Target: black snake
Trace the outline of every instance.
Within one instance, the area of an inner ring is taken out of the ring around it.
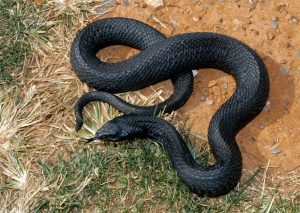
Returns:
[[[256,52],[242,42],[224,35],[206,32],[182,34],[167,38],[153,28],[139,21],[123,18],[109,18],[94,22],[79,32],[74,40],[71,50],[71,64],[78,77],[89,86],[98,90],[83,95],[78,101],[75,107],[76,123],[76,130],[81,129],[83,122],[82,113],[84,106],[93,101],[103,101],[111,104],[126,114],[110,121],[103,126],[90,141],[94,139],[100,139],[114,141],[138,136],[151,138],[161,143],[168,152],[172,162],[178,174],[187,185],[197,194],[209,196],[218,196],[226,194],[236,186],[240,178],[242,169],[242,161],[241,154],[235,139],[237,133],[256,116],[261,112],[267,100],[269,91],[269,83],[267,71],[263,62]],[[206,167],[197,164],[193,158],[183,139],[173,126],[161,119],[153,116],[161,111],[170,112],[182,106],[190,96],[192,91],[193,78],[191,70],[200,68],[213,68],[221,70],[233,76],[236,81],[236,89],[233,95],[220,107],[211,120],[208,133],[208,138],[211,149],[216,161],[214,165]],[[110,93],[117,93],[140,89],[167,79],[172,79],[174,87],[174,92],[170,98],[156,106],[142,107],[131,105]],[[139,49],[142,51],[126,61],[110,64],[99,60],[96,55],[99,50],[115,44],[121,44]]]

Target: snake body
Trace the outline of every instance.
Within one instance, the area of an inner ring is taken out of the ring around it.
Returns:
[[[71,64],[78,77],[89,86],[98,90],[84,95],[78,100],[75,107],[76,123],[76,130],[81,129],[83,121],[82,112],[85,105],[91,102],[100,100],[111,104],[127,115],[116,118],[104,125],[96,134],[96,138],[107,140],[119,140],[137,136],[148,137],[160,142],[168,151],[172,162],[182,180],[197,194],[209,196],[218,196],[226,194],[236,186],[240,178],[242,169],[242,161],[241,154],[235,140],[236,134],[261,112],[267,100],[269,91],[269,81],[265,65],[257,53],[245,44],[233,38],[224,35],[213,33],[188,33],[166,38],[156,30],[146,24],[135,20],[122,18],[110,18],[97,21],[89,25],[79,32],[74,40],[71,50]],[[177,109],[183,105],[191,95],[193,80],[191,70],[201,68],[213,68],[221,70],[233,76],[236,81],[236,89],[233,95],[217,110],[209,125],[208,138],[211,149],[216,161],[214,165],[206,167],[196,164],[182,138],[172,125],[160,119],[149,115],[154,115],[161,111],[169,112]],[[129,104],[111,93],[125,92],[142,88],[167,79],[172,79],[174,87],[174,92],[169,99],[155,106],[141,107]],[[101,61],[96,57],[96,53],[102,48],[116,44],[120,44],[140,49],[141,52],[127,60],[112,64]]]

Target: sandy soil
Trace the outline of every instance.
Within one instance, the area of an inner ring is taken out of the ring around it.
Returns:
[[[300,93],[299,81],[300,77],[300,18],[299,13],[300,7],[296,0],[280,0],[276,1],[264,0],[255,0],[251,1],[241,0],[202,0],[164,1],[164,5],[157,8],[148,5],[142,1],[132,1],[119,1],[109,16],[114,17],[118,16],[132,18],[148,23],[168,36],[189,32],[202,32],[206,31],[222,33],[236,38],[244,42],[256,50],[263,59],[268,69],[271,84],[270,97],[267,105],[261,114],[238,134],[237,140],[243,154],[244,165],[247,169],[259,166],[266,167],[269,162],[269,170],[274,171],[281,170],[288,171],[300,166],[300,103],[299,99]],[[192,97],[179,112],[183,119],[188,117],[188,125],[193,133],[202,137],[206,137],[209,123],[211,118],[220,105],[228,99],[235,89],[235,83],[232,77],[220,71],[209,69],[202,69],[195,78],[194,91]],[[111,57],[120,58],[128,57],[136,52],[129,48],[121,47],[113,47],[103,53]],[[169,82],[165,82],[156,86],[166,85],[165,90],[169,95],[172,89]]]

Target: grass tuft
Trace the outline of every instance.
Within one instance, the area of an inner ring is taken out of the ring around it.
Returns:
[[[50,27],[45,23],[40,15],[42,8],[38,8],[32,1],[25,1],[17,0],[15,1],[0,1],[0,37],[1,41],[0,46],[1,51],[0,54],[0,79],[2,83],[11,83],[15,81],[18,76],[22,71],[24,61],[32,50],[41,51],[48,41],[47,32]]]

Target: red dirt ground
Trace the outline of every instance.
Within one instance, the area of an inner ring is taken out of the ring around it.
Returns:
[[[235,0],[211,1],[207,0],[195,1],[184,0],[180,1],[164,1],[164,5],[158,8],[153,8],[140,1],[128,1],[128,6],[121,0],[108,16],[113,17],[118,16],[132,18],[148,23],[168,36],[190,32],[202,32],[206,31],[222,33],[236,38],[244,42],[256,50],[263,59],[269,72],[271,87],[268,105],[261,114],[238,134],[237,140],[243,154],[244,165],[247,169],[259,166],[266,166],[270,159],[270,169],[288,171],[300,166],[300,103],[299,99],[300,91],[299,83],[300,77],[300,52],[299,15],[300,7],[296,0],[286,1],[243,1]],[[228,99],[235,89],[234,80],[228,75],[216,70],[206,69],[200,71],[195,80],[193,96],[178,113],[184,117],[188,116],[188,125],[194,134],[206,137],[209,123],[211,118],[220,105]],[[135,52],[127,48],[113,47],[107,52],[118,58],[128,57]],[[166,91],[172,90],[168,81]]]

